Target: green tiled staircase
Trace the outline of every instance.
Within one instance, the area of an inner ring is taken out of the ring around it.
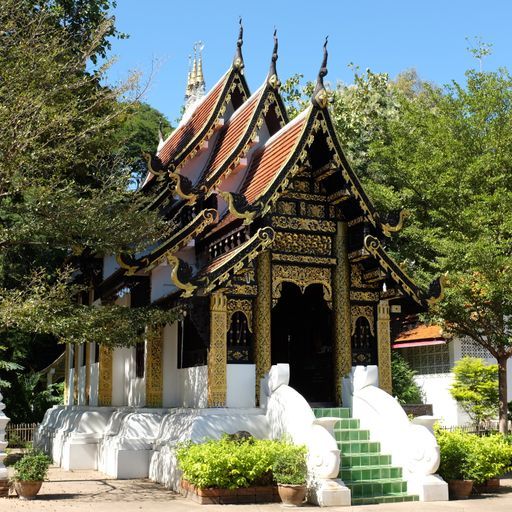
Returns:
[[[336,417],[343,418],[335,425],[334,432],[341,454],[341,464],[339,476],[352,493],[352,505],[361,505],[410,501],[418,501],[418,496],[407,494],[407,482],[402,479],[402,468],[391,466],[391,455],[380,454],[380,442],[370,441],[370,432],[366,430],[361,430],[359,420],[351,418],[349,408],[313,408],[316,418],[325,417]]]

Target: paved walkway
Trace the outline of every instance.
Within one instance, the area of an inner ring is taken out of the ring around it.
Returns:
[[[81,511],[106,512],[158,512],[162,511],[171,512],[199,511],[206,512],[277,512],[283,510],[281,504],[255,505],[200,505],[185,499],[148,480],[114,480],[98,472],[92,471],[75,471],[67,472],[57,468],[51,468],[49,476],[50,481],[44,483],[37,500],[31,501],[23,501],[13,497],[0,499],[0,512],[22,511],[55,512]],[[344,507],[328,509],[332,511],[377,512],[470,512],[475,511],[512,512],[512,479],[502,480],[502,486],[499,492],[485,495],[462,501],[430,503],[405,503],[354,507],[350,509]],[[320,510],[316,507],[305,506],[300,509],[307,511]]]

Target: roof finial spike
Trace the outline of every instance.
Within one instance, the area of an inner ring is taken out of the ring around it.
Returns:
[[[328,74],[327,65],[328,53],[327,49],[328,39],[327,35],[323,47],[323,58],[322,62],[317,78],[317,82],[313,94],[312,99],[312,103],[320,108],[325,108],[328,103],[328,95],[324,85],[323,78]]]
[[[274,34],[273,32],[274,41],[274,45],[273,50],[270,67],[267,81],[271,86],[277,89],[281,84],[278,78],[276,67],[276,63],[278,59],[278,45],[277,30],[278,29],[274,28]]]
[[[237,42],[237,47],[235,55],[233,62],[233,67],[238,70],[242,71],[244,67],[244,63],[242,54],[243,36],[243,29],[242,18],[240,15],[239,20],[239,34]]]

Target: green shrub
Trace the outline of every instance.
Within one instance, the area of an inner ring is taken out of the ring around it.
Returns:
[[[49,467],[52,461],[48,456],[40,452],[33,451],[27,453],[19,460],[14,465],[14,480],[19,481],[42,481],[46,479]]]
[[[281,441],[259,440],[253,438],[233,440],[226,436],[219,440],[211,440],[198,444],[187,443],[178,447],[176,454],[184,478],[194,485],[201,488],[225,488],[232,489],[257,485],[268,485],[272,483],[272,468],[276,460],[296,446]]]
[[[410,366],[409,362],[400,354],[396,351],[392,351],[392,358],[391,366],[392,376],[392,393],[398,400],[402,404],[420,404],[424,402],[422,391],[414,379],[416,372]]]
[[[491,478],[497,477],[509,470],[512,463],[512,447],[502,435],[498,434],[486,437],[465,433],[460,430],[450,431],[436,430],[436,437],[440,448],[441,458],[439,473],[445,480],[458,480],[462,479],[473,480],[476,484],[480,484]]]
[[[456,430],[452,432],[439,429],[436,432],[436,436],[440,449],[440,454],[441,460],[438,472],[445,480],[459,480],[468,479],[467,472],[467,466],[466,462],[468,453],[469,453],[472,439],[469,434],[465,433],[460,430]]]
[[[280,484],[300,485],[305,484],[307,476],[307,465],[306,458],[307,452],[305,446],[300,446],[288,445],[286,449],[281,452],[274,462],[272,468],[273,476],[276,482]]]
[[[469,479],[473,480],[475,483],[480,484],[489,479],[500,476],[509,470],[512,464],[512,448],[501,434],[490,435],[492,436],[480,437],[473,434],[473,440],[470,451],[467,458],[467,467],[466,471]]]

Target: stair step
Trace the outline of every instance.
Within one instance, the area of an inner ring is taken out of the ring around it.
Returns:
[[[402,479],[402,468],[389,465],[384,466],[382,465],[375,465],[373,466],[358,466],[346,468],[341,468],[339,476],[344,481],[350,481],[354,482],[366,480],[397,479]]]
[[[349,455],[345,455],[341,457],[341,467],[344,468],[350,467],[369,466],[385,466],[391,464],[391,456],[387,455],[368,453],[362,453],[357,454],[353,453]]]
[[[381,447],[379,442],[375,441],[339,441],[338,444],[342,457],[345,455],[350,455],[354,454],[359,455],[368,453],[378,455],[380,451]]]
[[[346,419],[351,418],[351,412],[349,408],[337,407],[327,408],[314,408],[313,411],[316,418],[327,417],[337,417]]]
[[[400,479],[382,479],[380,480],[370,480],[348,481],[344,481],[345,485],[351,490],[353,498],[364,497],[384,496],[399,493],[407,493],[407,482]]]
[[[419,497],[416,495],[410,495],[406,493],[394,493],[383,496],[364,497],[352,498],[352,506],[363,505],[382,504],[386,503],[407,502],[419,501]]]
[[[335,424],[334,428],[334,432],[339,432],[347,430],[352,430],[359,429],[360,427],[360,421],[359,419],[349,418],[343,418]]]
[[[352,429],[335,429],[334,434],[336,441],[366,441],[370,440],[370,433],[368,430]]]

